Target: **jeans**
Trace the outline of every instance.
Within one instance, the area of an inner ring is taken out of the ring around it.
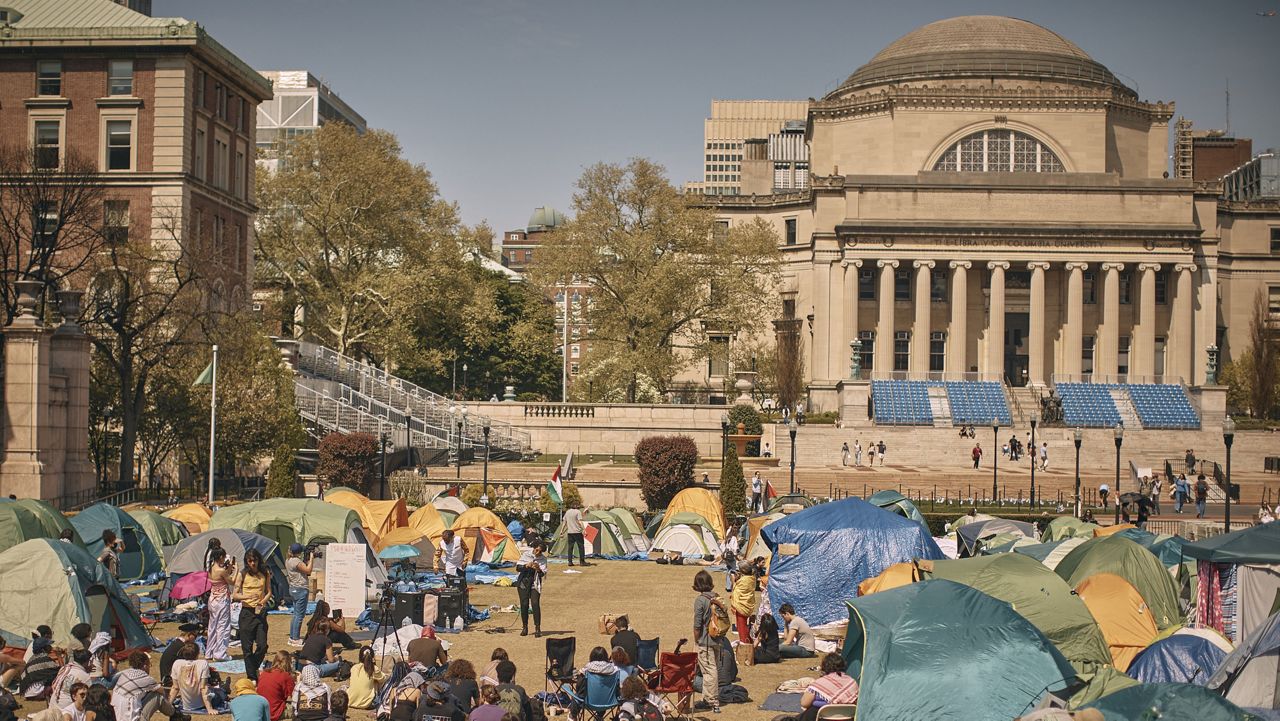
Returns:
[[[1203,517],[1206,511],[1206,500],[1197,500],[1195,504],[1197,511],[1197,517]]]
[[[583,533],[568,533],[568,560],[571,565],[573,562],[574,550],[575,546],[578,550],[580,562],[584,565],[586,564],[585,553],[585,545]]]
[[[1175,492],[1175,499],[1174,508],[1176,513],[1181,513],[1186,500],[1186,494],[1182,492]]]
[[[267,654],[267,618],[265,610],[261,613],[256,612],[251,608],[246,606],[241,609],[238,627],[238,635],[241,641],[241,648],[248,678],[256,682],[258,677],[258,672]]]
[[[338,670],[340,665],[340,661],[335,661],[331,662],[328,662],[309,664],[314,666],[319,672],[322,678],[332,677]]]
[[[300,635],[307,608],[308,593],[308,589],[304,587],[299,588],[295,587],[289,587],[289,595],[292,601],[292,614],[289,638],[292,640],[300,640]]]
[[[799,645],[793,644],[784,644],[779,646],[779,655],[783,658],[808,658],[816,656],[814,652]]]

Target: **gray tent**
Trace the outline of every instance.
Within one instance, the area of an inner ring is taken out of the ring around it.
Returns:
[[[1237,648],[1226,657],[1206,685],[1209,689],[1219,692],[1236,705],[1250,709],[1268,709],[1273,710],[1280,709],[1280,613],[1272,615],[1252,632]]]
[[[210,538],[216,538],[230,557],[235,559],[242,569],[244,555],[250,549],[256,549],[263,557],[272,573],[272,594],[277,599],[288,599],[288,585],[284,575],[282,551],[274,540],[258,534],[238,529],[223,528],[211,530],[191,536],[168,548],[165,559],[169,580],[162,594],[162,599],[168,599],[167,591],[177,579],[189,573],[207,570],[204,564]]]

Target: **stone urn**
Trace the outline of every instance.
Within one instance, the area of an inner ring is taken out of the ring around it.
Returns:
[[[739,371],[735,373],[736,377],[735,385],[738,395],[734,402],[736,404],[754,405],[752,394],[755,386],[758,373],[753,371]]]

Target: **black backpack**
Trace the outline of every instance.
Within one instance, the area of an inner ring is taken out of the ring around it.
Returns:
[[[664,718],[660,708],[650,701],[646,699],[634,703],[634,712],[622,712],[619,716],[620,721],[663,721]]]

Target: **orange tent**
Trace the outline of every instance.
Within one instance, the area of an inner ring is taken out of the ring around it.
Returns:
[[[187,503],[169,510],[162,514],[165,517],[183,524],[191,535],[206,532],[208,528],[212,513],[207,507],[197,503]]]
[[[920,575],[916,566],[913,562],[900,562],[889,566],[878,576],[866,579],[858,585],[858,593],[859,597],[908,585],[920,580]]]
[[[1151,612],[1135,587],[1123,578],[1115,574],[1098,573],[1081,582],[1075,590],[1096,620],[1110,649],[1115,669],[1125,673],[1135,657],[1158,637],[1158,630]]]
[[[518,561],[520,557],[516,542],[500,519],[485,507],[473,507],[457,517],[451,527],[458,535],[478,541],[472,547],[475,559],[491,563],[502,561]]]
[[[403,497],[392,500],[369,500],[364,505],[363,510],[359,511],[363,524],[380,535],[385,534],[408,525],[408,511]]]
[[[439,538],[442,533],[448,526],[440,512],[434,505],[428,504],[411,513],[407,520],[406,527],[419,531],[434,540]]]
[[[1094,530],[1094,537],[1102,537],[1111,535],[1129,529],[1137,528],[1134,524],[1121,523],[1108,526],[1101,526],[1095,529]]]

